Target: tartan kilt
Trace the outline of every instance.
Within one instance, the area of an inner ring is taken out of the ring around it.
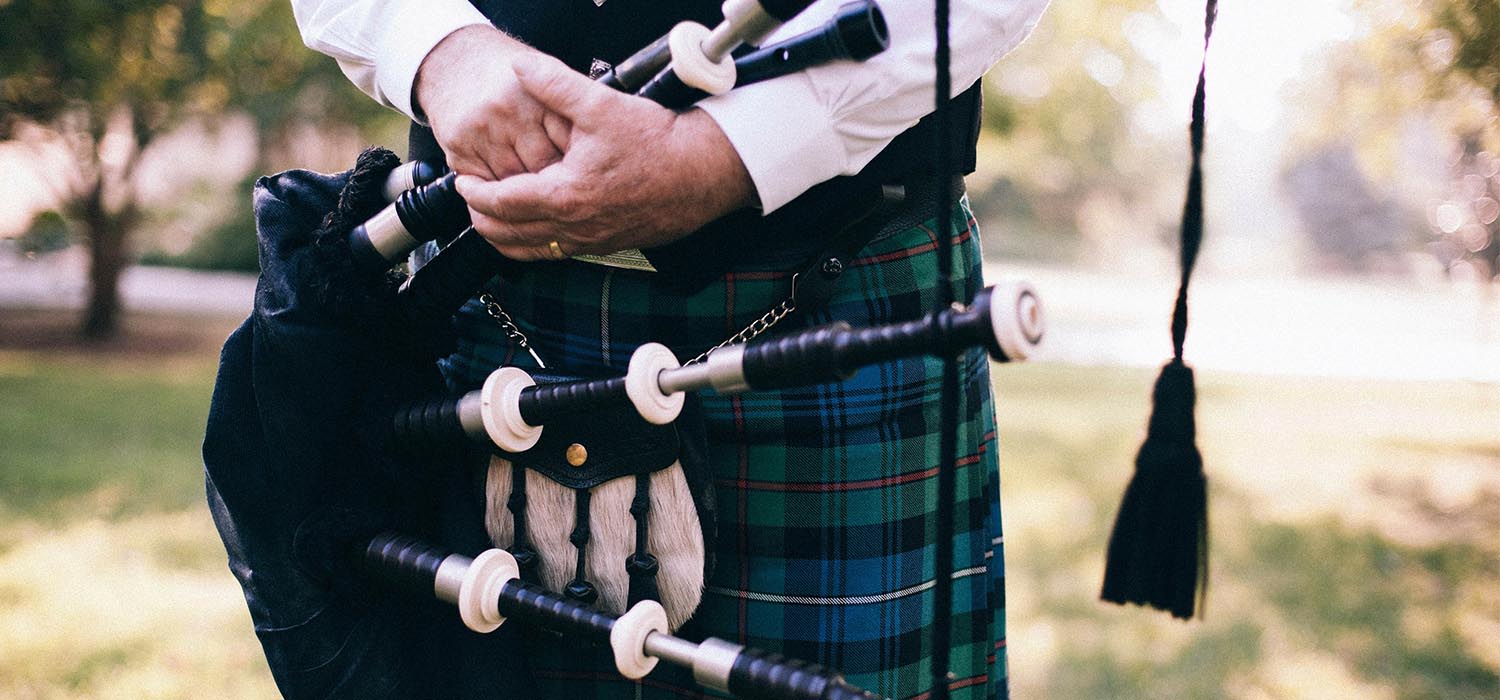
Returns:
[[[845,382],[729,396],[702,393],[718,512],[715,565],[700,608],[682,635],[695,639],[712,635],[840,670],[852,683],[890,698],[926,698],[930,693],[941,363],[933,358],[912,358],[865,368]],[[691,296],[671,292],[652,274],[568,262],[530,265],[524,273],[492,282],[489,289],[553,370],[582,376],[623,375],[632,351],[645,342],[662,342],[685,360],[729,337],[785,298],[790,287],[790,269],[739,269]],[[951,662],[953,698],[986,699],[1007,697],[1002,546],[995,428],[987,357],[977,348],[961,358]],[[849,263],[826,310],[782,322],[793,328],[843,319],[857,327],[913,319],[933,308],[939,284],[934,226],[929,222],[876,239]],[[577,643],[531,634],[531,671],[548,698],[705,697],[689,673],[662,666],[638,683],[617,677],[607,648],[581,649]],[[535,366],[525,351],[515,348],[475,299],[455,319],[460,341],[455,353],[440,364],[453,387],[473,387],[499,365]],[[982,288],[977,228],[964,199],[953,208],[956,298],[969,299]]]

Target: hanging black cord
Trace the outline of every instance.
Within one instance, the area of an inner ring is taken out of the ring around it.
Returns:
[[[1217,0],[1207,0],[1205,10],[1204,41],[1204,58],[1201,64],[1192,105],[1190,128],[1191,165],[1181,225],[1181,245],[1180,258],[1181,276],[1172,319],[1171,329],[1174,357],[1180,363],[1183,358],[1183,348],[1188,321],[1188,288],[1201,244],[1203,228],[1202,180],[1201,163],[1204,140],[1205,95],[1207,49],[1217,12]]]
[[[949,696],[952,619],[952,587],[957,447],[958,396],[958,371],[957,354],[943,355],[942,385],[940,403],[940,444],[937,483],[938,498],[936,512],[934,570],[935,574],[932,666],[933,684],[931,697],[935,700],[946,700]],[[934,311],[946,310],[954,301],[953,232],[951,207],[953,195],[950,98],[951,92],[949,29],[950,0],[935,0],[935,149],[935,224],[937,243],[939,284]]]

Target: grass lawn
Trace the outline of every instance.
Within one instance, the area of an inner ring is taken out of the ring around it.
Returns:
[[[1312,380],[1213,375],[1200,376],[1200,439],[1213,481],[1213,578],[1206,621],[1189,623],[1095,602],[1104,542],[1145,421],[1152,371],[1038,365],[996,368],[1005,505],[1012,690],[1018,698],[1500,698],[1500,390],[1493,386]],[[240,595],[203,506],[198,450],[212,379],[215,345],[233,325],[223,320],[144,319],[124,344],[90,352],[35,336],[0,343],[0,698],[264,698],[276,696]],[[0,337],[27,325],[0,315]]]

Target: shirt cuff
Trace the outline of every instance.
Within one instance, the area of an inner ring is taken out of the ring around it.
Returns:
[[[763,213],[774,211],[817,184],[843,173],[846,167],[847,155],[830,116],[805,75],[796,74],[742,88],[703,100],[697,105],[717,123],[743,162],[757,191]]]
[[[477,24],[490,25],[488,19],[471,4],[463,0],[431,0],[424,2],[402,3],[381,34],[376,49],[376,83],[379,91],[393,108],[420,122],[413,101],[413,87],[420,64],[439,42],[458,29]]]

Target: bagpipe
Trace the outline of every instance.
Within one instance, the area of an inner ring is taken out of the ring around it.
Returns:
[[[297,171],[258,182],[255,203],[263,266],[253,315],[225,344],[204,449],[209,504],[278,684],[287,697],[440,697],[493,692],[522,674],[482,661],[515,652],[515,640],[475,641],[511,618],[593,644],[607,645],[621,677],[642,678],[660,662],[688,669],[699,685],[745,698],[826,699],[873,697],[830,670],[711,637],[696,644],[673,634],[694,608],[709,566],[703,546],[713,522],[704,478],[685,466],[703,439],[691,429],[692,392],[709,389],[723,394],[838,381],[859,367],[924,354],[944,359],[943,424],[956,425],[957,354],[978,347],[1000,362],[1026,359],[1043,336],[1045,320],[1035,291],[1023,282],[989,288],[962,305],[945,284],[936,309],[917,320],[864,328],[839,323],[768,337],[746,332],[686,365],[660,344],[637,348],[625,377],[539,379],[516,367],[499,368],[474,392],[420,399],[442,384],[434,360],[447,320],[491,278],[515,267],[469,226],[466,206],[441,166],[419,161],[400,166],[391,153],[366,152],[348,175],[327,176]],[[813,31],[733,57],[733,50],[757,44],[811,0],[727,0],[722,23],[712,29],[685,22],[598,78],[599,82],[679,110],[703,97],[835,60],[862,60],[884,49],[889,39],[878,6],[869,0],[850,3]],[[477,449],[490,464],[481,542],[439,523],[440,491],[457,476],[446,458]],[[951,280],[951,181],[937,177],[939,274]],[[790,304],[815,302],[840,271],[825,262],[794,277]],[[939,143],[946,144],[947,2],[937,1]],[[938,470],[938,542],[951,542],[954,479],[951,468]],[[934,610],[951,609],[952,548],[938,546]],[[901,193],[884,190],[831,227],[847,231]],[[444,245],[404,281],[388,273],[428,241]],[[933,651],[933,697],[947,697],[947,641]],[[382,597],[387,586],[420,594],[405,611]],[[952,466],[955,437],[944,431],[941,462]],[[458,607],[441,621],[423,601]],[[612,526],[590,528],[600,511],[613,509]],[[947,615],[937,615],[935,638],[947,640]],[[568,547],[577,552],[575,561],[558,561]],[[575,439],[580,430],[606,438]],[[553,519],[561,528],[530,527]]]
[[[514,634],[486,646],[471,632],[494,632],[508,617],[610,649],[620,675],[639,679],[660,662],[687,668],[700,685],[747,698],[872,698],[828,669],[714,638],[692,643],[673,634],[695,609],[711,562],[704,549],[714,523],[706,476],[691,466],[703,440],[693,428],[691,393],[710,388],[722,394],[841,380],[860,367],[892,359],[984,347],[996,360],[1023,360],[1041,338],[1044,323],[1035,293],[1025,284],[987,289],[967,306],[947,306],[917,320],[857,330],[844,323],[721,346],[685,366],[664,346],[649,344],[636,349],[625,377],[539,379],[516,367],[500,368],[476,391],[427,399],[441,383],[435,361],[446,321],[490,279],[514,266],[468,226],[467,208],[442,167],[420,161],[398,166],[393,154],[371,150],[347,174],[332,176],[296,171],[260,180],[254,197],[263,265],[253,315],[225,344],[204,450],[210,505],[278,685],[287,697],[456,696],[494,692],[524,674],[479,661],[514,657]],[[680,110],[700,98],[835,60],[862,60],[884,49],[889,38],[879,7],[869,0],[846,3],[822,26],[772,45],[756,46],[810,0],[729,0],[716,28],[684,23],[598,78],[604,84]],[[450,531],[434,514],[455,474],[452,458],[475,450],[489,462],[483,520],[488,542]],[[794,290],[782,313],[824,298],[842,263],[834,257],[793,277]],[[838,237],[904,193],[885,188],[852,204],[853,217],[830,223]],[[439,620],[417,599],[405,609],[383,598],[390,587],[457,606],[456,625]],[[446,244],[403,282],[388,273],[428,240]]]

